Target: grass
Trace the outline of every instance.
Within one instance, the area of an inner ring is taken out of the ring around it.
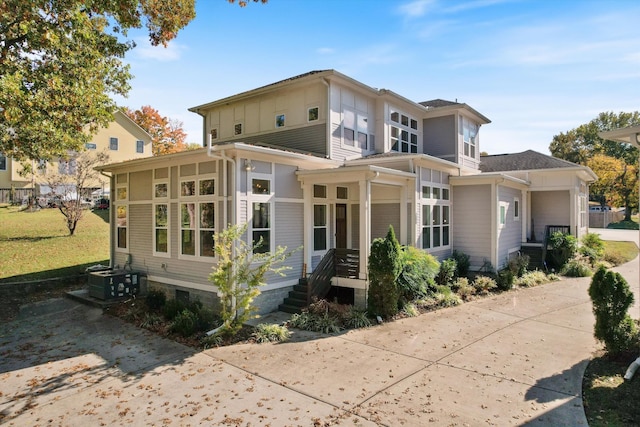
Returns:
[[[0,282],[19,282],[77,275],[83,273],[86,267],[100,263],[107,266],[109,262],[109,234],[108,211],[87,211],[79,223],[74,236],[69,236],[62,214],[56,209],[44,209],[34,212],[22,211],[21,208],[1,205],[0,212]]]
[[[615,265],[620,265],[633,260],[638,256],[638,248],[634,242],[624,241],[604,241],[605,249],[605,259]]]

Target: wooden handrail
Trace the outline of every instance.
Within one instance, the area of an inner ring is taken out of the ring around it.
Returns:
[[[548,247],[549,239],[553,233],[557,232],[561,232],[564,234],[570,234],[570,226],[564,225],[546,225],[544,237],[543,241],[542,254],[542,263],[545,270],[548,270],[546,260],[546,256]]]
[[[313,296],[324,297],[328,292],[331,286],[331,280],[335,275],[335,249],[330,249],[324,256],[320,262],[316,267],[307,280],[307,304],[311,304]]]

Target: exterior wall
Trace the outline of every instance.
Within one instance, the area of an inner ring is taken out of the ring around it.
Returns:
[[[486,260],[491,260],[491,185],[486,185],[472,185],[464,186],[456,185],[453,189],[452,215],[453,219],[453,248],[470,256],[471,269],[479,269]]]
[[[506,265],[510,253],[520,249],[522,241],[522,198],[520,190],[502,186],[498,186],[498,193],[499,204],[498,213],[498,222],[500,219],[500,204],[506,207],[504,226],[498,225],[498,250],[497,261],[498,265],[494,266],[497,269],[501,269]],[[515,199],[518,199],[520,204],[519,209],[519,218],[515,218]]]
[[[546,225],[570,225],[570,199],[569,190],[564,191],[536,191],[531,193],[531,219],[534,225],[535,240],[539,242],[543,240]]]
[[[261,144],[281,147],[298,151],[307,152],[322,156],[328,156],[326,140],[326,125],[323,123],[290,129],[282,130],[264,134],[250,135],[240,139],[248,144]]]
[[[455,119],[455,115],[432,118],[423,120],[424,133],[423,142],[423,153],[454,162],[456,162],[456,145],[457,141],[456,136]]]
[[[384,238],[388,231],[390,225],[392,225],[397,236],[400,229],[400,206],[396,203],[377,203],[372,204],[371,219],[372,224],[371,227],[371,241],[377,238]]]

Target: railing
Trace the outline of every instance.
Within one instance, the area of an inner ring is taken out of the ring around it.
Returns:
[[[307,280],[307,304],[311,304],[313,296],[323,297],[327,294],[331,286],[331,280],[335,275],[335,249],[330,249],[324,256],[320,262],[316,267]]]
[[[545,233],[543,241],[542,252],[542,262],[545,269],[547,271],[546,257],[548,246],[550,236],[556,232],[561,232],[564,234],[570,234],[570,226],[564,225],[547,225],[545,228]]]
[[[324,256],[307,280],[307,303],[310,304],[313,297],[323,298],[328,293],[331,286],[331,280],[334,276],[348,278],[357,278],[359,274],[359,251],[348,249],[330,249]]]

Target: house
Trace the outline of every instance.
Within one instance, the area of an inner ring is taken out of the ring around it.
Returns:
[[[579,237],[587,231],[588,184],[597,178],[590,169],[530,151],[506,156],[480,157],[480,128],[491,121],[465,103],[438,100],[416,103],[389,90],[372,88],[334,70],[314,71],[189,109],[203,118],[204,149],[104,166],[99,169],[110,177],[117,194],[111,220],[113,237],[111,258],[114,268],[126,266],[145,274],[149,285],[181,298],[196,298],[215,305],[218,295],[207,279],[215,262],[212,239],[228,224],[248,224],[247,242],[263,240],[266,244],[258,250],[272,250],[278,245],[302,249],[286,260],[291,268],[286,277],[270,277],[256,303],[262,313],[289,306],[294,300],[306,302],[312,294],[322,296],[330,289],[337,289],[357,305],[365,306],[368,286],[367,261],[372,240],[384,236],[391,224],[401,244],[416,246],[443,260],[457,250],[470,254],[472,268],[501,268],[526,244],[536,245],[547,225],[562,225]]]
[[[89,143],[85,144],[85,149],[95,151],[107,150],[111,161],[117,162],[152,156],[151,141],[151,136],[125,114],[118,110],[114,114],[114,120],[105,128],[100,128]],[[38,171],[37,176],[21,176],[22,167],[20,163],[0,154],[0,202],[8,201],[10,189],[13,187],[21,195],[31,194],[35,185],[39,194],[46,194],[48,190],[41,176],[48,170],[64,172],[69,172],[73,170],[73,159],[60,159],[50,162],[38,162],[34,169]],[[109,188],[109,179],[102,179],[88,184],[91,188],[107,192]]]

